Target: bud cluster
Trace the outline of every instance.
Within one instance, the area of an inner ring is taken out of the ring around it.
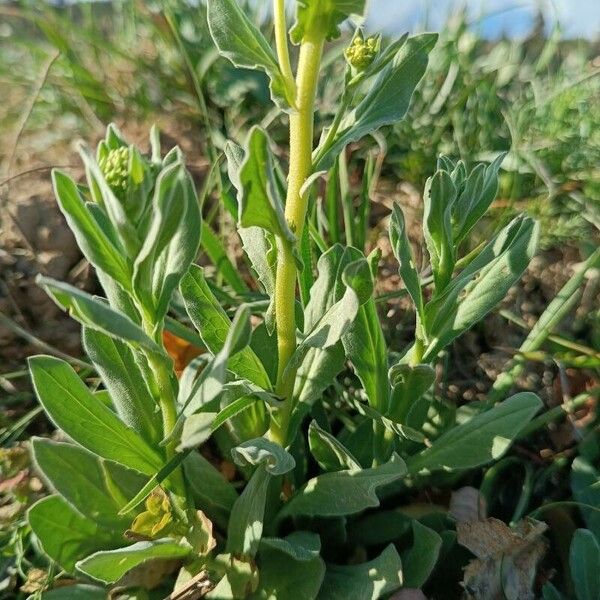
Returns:
[[[126,191],[128,183],[129,157],[129,147],[123,146],[118,148],[110,150],[106,156],[99,160],[99,166],[108,184],[115,194],[120,195]]]
[[[346,50],[345,55],[346,59],[350,65],[358,71],[363,71],[372,63],[378,52],[378,41],[376,37],[371,37],[366,40],[359,36],[357,36]]]

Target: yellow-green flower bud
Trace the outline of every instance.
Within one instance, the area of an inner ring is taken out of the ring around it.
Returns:
[[[359,36],[357,36],[346,50],[345,55],[347,61],[352,67],[358,71],[364,71],[374,60],[379,50],[378,38],[374,37],[371,37],[366,40]]]
[[[129,156],[129,148],[124,146],[119,148],[110,150],[107,155],[99,161],[100,168],[108,184],[115,194],[119,197],[123,196],[127,190],[128,180]]]

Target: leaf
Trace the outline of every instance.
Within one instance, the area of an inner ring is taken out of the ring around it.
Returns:
[[[459,194],[453,208],[454,243],[458,245],[463,241],[475,225],[484,215],[495,198],[498,190],[498,173],[501,165],[506,155],[502,152],[494,161],[487,166],[480,164],[473,169],[466,180],[463,188]]]
[[[191,547],[182,545],[170,540],[159,540],[154,542],[142,541],[127,547],[106,551],[99,551],[78,562],[76,566],[79,571],[97,581],[107,584],[115,583],[119,580],[129,571],[150,561],[160,559],[165,560],[184,559],[191,553]]]
[[[414,260],[412,251],[406,230],[405,222],[403,213],[399,205],[394,204],[389,230],[390,241],[395,255],[399,263],[399,272],[405,287],[412,299],[420,319],[424,321],[424,306],[420,278]]]
[[[417,403],[431,387],[435,380],[435,370],[429,365],[421,364],[412,366],[407,364],[397,363],[390,368],[389,373],[389,377],[392,388],[392,399],[390,409],[390,418],[396,422],[408,425],[421,427],[422,423],[416,424],[409,422],[408,416]]]
[[[82,334],[83,343],[86,353],[94,365],[110,395],[113,404],[118,415],[125,424],[134,429],[149,442],[158,442],[161,438],[161,428],[157,413],[157,405],[149,390],[141,370],[131,349],[124,343],[99,331],[84,326]]]
[[[199,377],[193,385],[190,393],[181,410],[182,416],[189,416],[210,404],[220,395],[226,382],[227,368],[230,358],[243,351],[247,348],[251,336],[250,311],[247,305],[241,305],[238,309],[225,338],[223,345],[213,358],[203,369]]]
[[[347,449],[331,434],[320,428],[314,419],[309,426],[308,436],[310,451],[323,470],[327,472],[343,470],[360,470],[360,465]]]
[[[319,554],[320,548],[320,540],[318,534],[303,532],[295,532],[284,538],[265,538],[261,541],[259,553],[259,567],[260,571],[259,588],[254,594],[250,596],[248,600],[263,600],[269,598],[277,598],[277,600],[315,600],[322,583],[325,571],[325,565]]]
[[[416,455],[410,457],[407,462],[409,472],[415,474],[423,470],[432,471],[443,470],[463,470],[473,468],[499,458],[507,451],[511,443],[522,429],[541,408],[542,402],[534,393],[524,392],[515,395],[493,408],[475,416],[465,423],[452,428],[432,443],[431,447]]]
[[[198,331],[204,343],[213,355],[218,353],[222,349],[231,325],[231,321],[212,293],[205,279],[203,268],[192,266],[188,273],[183,277],[180,288],[187,312],[192,322]],[[254,383],[265,390],[269,390],[271,386],[269,378],[262,364],[254,352],[249,348],[244,348],[229,361],[227,367],[235,374]]]
[[[439,170],[427,182],[424,194],[424,236],[429,254],[435,282],[436,293],[441,293],[450,282],[456,259],[452,228],[452,211],[457,192],[451,177],[446,171]]]
[[[247,227],[249,228],[238,227],[238,233],[242,242],[243,249],[250,262],[251,266],[264,290],[270,298],[270,304],[265,316],[266,327],[269,333],[272,334],[275,326],[274,303],[277,249],[275,237],[264,229],[260,227]]]
[[[390,544],[378,557],[368,562],[351,566],[345,566],[327,565],[325,579],[317,600],[377,600],[400,588],[403,584],[402,562],[394,546]]]
[[[240,183],[241,187],[238,192],[239,210],[239,224],[242,228],[259,227],[276,236],[287,241],[291,244],[295,243],[295,236],[290,230],[284,215],[283,202],[275,176],[275,166],[269,139],[265,131],[256,126],[251,129],[246,142],[245,157],[239,172]]]
[[[279,445],[264,438],[258,438],[246,441],[232,449],[232,456],[235,463],[241,466],[249,465],[258,466],[264,466],[267,472],[275,476],[284,474],[292,470],[295,466],[295,460],[290,454]]]
[[[164,354],[158,345],[146,335],[142,328],[125,315],[110,307],[107,303],[96,297],[90,295],[68,284],[38,275],[36,281],[51,297],[59,307],[68,311],[71,316],[82,324],[90,328],[101,332],[114,338],[129,342],[134,345],[159,355]]]
[[[431,529],[423,525],[418,520],[413,520],[412,524],[413,538],[413,543],[411,547],[405,555],[403,555],[402,562],[404,568],[405,578],[403,585],[409,588],[420,588],[424,586],[435,568],[440,552],[442,544],[442,540],[438,533]]]
[[[447,287],[442,295],[429,302],[425,309],[427,334],[433,340],[424,354],[424,361],[433,359],[443,348],[489,313],[505,296],[508,291],[521,276],[536,251],[539,235],[539,225],[528,217],[517,217],[494,238],[469,265]]]
[[[583,529],[577,529],[574,534],[571,544],[569,556],[569,561],[573,583],[575,588],[575,593],[577,600],[598,600],[600,597],[600,547],[597,540],[591,531]]]
[[[546,552],[547,543],[543,535],[547,528],[547,524],[530,519],[521,521],[511,528],[497,519],[489,518],[484,521],[466,522],[457,524],[457,542],[470,550],[477,558],[470,561],[464,572],[463,586],[478,598],[492,598],[501,597],[517,600],[534,600],[535,596],[532,590],[536,577],[537,566]]]
[[[234,504],[229,521],[226,551],[233,554],[240,554],[251,558],[256,554],[262,534],[266,497],[271,475],[281,475],[293,469],[295,465],[293,457],[278,445],[263,438],[259,438],[245,442],[232,450],[232,455],[236,463],[240,465],[253,465],[257,467],[241,495]]]
[[[352,15],[360,17],[364,14],[366,0],[298,0],[296,21],[290,33],[292,41],[297,44],[301,42],[305,36],[325,36],[327,40],[337,39],[340,35],[339,25]]]
[[[167,312],[173,291],[177,288],[180,280],[196,257],[200,241],[201,221],[200,208],[193,181],[182,163],[176,162],[162,170],[156,182],[151,211],[151,220],[142,246],[134,264],[134,284],[147,310],[151,311],[156,322],[160,322]]]
[[[117,501],[107,486],[107,474],[100,459],[93,454],[77,446],[34,437],[32,441],[32,446],[34,461],[39,469],[55,491],[74,508],[82,514],[96,522],[125,529],[128,520],[124,521],[117,514],[124,504]]]
[[[380,412],[385,413],[388,409],[390,392],[387,374],[388,370],[388,352],[374,299],[370,298],[359,310],[355,319],[342,339],[345,352],[362,384],[371,406]]]
[[[103,527],[77,512],[64,500],[57,496],[48,496],[36,502],[28,511],[27,518],[33,532],[39,540],[44,552],[67,572],[71,573],[75,572],[75,564],[77,560],[95,551],[113,547],[122,542],[121,535],[114,531]]]
[[[269,77],[271,81],[270,87],[273,100],[282,110],[294,104],[293,90],[288,89],[276,58],[268,42],[263,35],[251,22],[236,0],[209,0],[207,17],[210,33],[220,53],[238,67],[263,70]]]
[[[395,454],[389,462],[381,466],[358,471],[350,470],[323,474],[309,480],[282,508],[277,519],[301,515],[331,517],[348,515],[357,513],[368,508],[379,506],[379,500],[376,493],[377,488],[397,480],[406,475],[406,467],[401,458]]]
[[[326,349],[336,344],[346,332],[354,320],[360,306],[370,298],[373,290],[373,282],[370,269],[366,260],[362,258],[347,265],[342,272],[341,279],[346,288],[342,298],[331,306],[313,325],[306,328],[304,335],[287,365],[286,372],[298,367],[302,362],[310,348]],[[306,312],[311,313],[310,301]]]
[[[574,460],[571,467],[571,487],[574,498],[579,503],[591,506],[600,506],[600,473],[595,469],[591,463],[582,456],[578,456]],[[596,511],[581,506],[580,510],[588,528],[600,539],[600,514]]]
[[[126,290],[131,289],[131,266],[125,257],[122,248],[111,240],[97,223],[81,197],[74,181],[61,171],[53,170],[52,177],[55,195],[60,208],[74,234],[79,247],[89,262],[106,273]]]
[[[96,160],[87,147],[80,145],[79,152],[80,156],[85,166],[86,174],[90,190],[99,192],[95,196],[102,204],[102,206],[108,216],[110,221],[117,233],[122,246],[128,255],[132,257],[136,255],[139,250],[140,243],[135,226],[129,219],[123,203],[116,196],[107,182]]]
[[[344,290],[342,275],[345,267],[353,261],[364,259],[361,253],[357,250],[349,248],[344,249],[341,245],[337,244],[322,254],[317,264],[318,276],[310,291],[310,297],[305,309],[304,318],[304,330],[306,334],[318,328],[322,319],[342,297]],[[318,345],[313,348],[306,348],[301,351],[306,353],[296,376],[294,395],[299,402],[294,419],[297,426],[313,404],[334,381],[339,372],[343,369],[345,359],[342,344],[338,342],[327,348]]]
[[[202,224],[201,245],[213,265],[217,268],[219,273],[235,293],[242,294],[248,292],[248,288],[243,278],[236,265],[232,263],[224,247],[223,242],[215,231],[207,222],[203,220]]]
[[[29,358],[29,366],[35,390],[40,402],[53,422],[75,441],[92,452],[101,456],[137,470],[148,475],[153,475],[163,465],[163,457],[143,440],[137,433],[123,424],[117,416],[91,393],[69,364],[59,359],[50,356],[38,355]]]
[[[404,117],[409,107],[413,92],[424,74],[428,63],[428,56],[437,41],[437,34],[422,34],[407,39],[392,61],[383,69],[365,97],[357,107],[343,119],[339,130],[330,146],[326,148],[318,148],[316,152],[320,159],[313,165],[313,172],[328,170],[333,164],[335,159],[348,144],[359,140],[385,125],[393,124]],[[320,0],[314,0],[315,4]]]
[[[63,587],[59,587],[42,593],[41,600],[106,600],[106,589],[86,584],[76,584],[74,585],[67,585]]]

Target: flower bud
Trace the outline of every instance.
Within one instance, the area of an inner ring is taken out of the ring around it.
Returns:
[[[355,69],[360,72],[365,70],[374,60],[379,50],[379,45],[377,37],[371,37],[365,40],[361,36],[357,35],[345,52],[345,56],[348,63]]]
[[[108,184],[117,197],[122,197],[126,191],[128,183],[129,157],[129,147],[122,146],[116,149],[110,150],[107,155],[99,161],[99,166]]]

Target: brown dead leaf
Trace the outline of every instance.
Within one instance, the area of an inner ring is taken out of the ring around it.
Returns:
[[[469,485],[452,492],[449,507],[449,515],[454,518],[458,522],[475,522],[485,520],[487,513],[487,508],[485,499],[481,494],[478,489],[470,486]]]
[[[546,551],[547,543],[543,535],[547,528],[545,523],[532,520],[524,520],[518,523],[516,527],[511,528],[498,519],[489,518],[484,521],[457,523],[458,542],[472,552],[477,558],[469,563],[465,569],[463,583],[467,598],[474,600],[534,600],[532,588],[535,578],[537,565]]]
[[[178,378],[180,377],[184,369],[193,359],[202,354],[203,350],[166,330],[163,333],[163,343],[167,352],[174,362],[174,369]]]

